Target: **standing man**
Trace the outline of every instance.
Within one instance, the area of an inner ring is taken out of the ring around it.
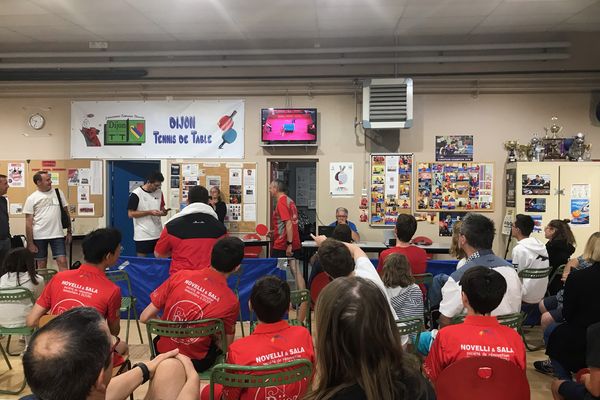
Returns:
[[[37,268],[47,268],[48,245],[50,245],[53,257],[56,261],[60,272],[67,270],[66,245],[70,243],[72,239],[71,225],[67,229],[67,235],[65,239],[61,219],[60,205],[61,203],[70,220],[67,201],[61,189],[53,190],[50,174],[46,171],[37,171],[32,178],[38,189],[26,199],[23,209],[26,219],[26,230],[27,248],[34,254]]]
[[[155,246],[161,234],[162,228],[161,216],[166,216],[169,209],[165,209],[164,199],[162,194],[161,187],[164,177],[160,172],[156,171],[149,175],[145,184],[133,190],[129,197],[128,206],[128,217],[133,219],[134,235],[134,239],[136,247],[136,252],[138,257],[145,257],[149,254],[153,254]]]
[[[356,225],[352,222],[348,220],[348,215],[349,213],[347,209],[343,207],[338,207],[336,210],[336,221],[332,222],[329,226],[335,227],[339,224],[347,224],[350,228],[352,232],[352,238],[353,242],[360,242],[360,236],[357,229]]]
[[[11,247],[10,232],[7,198],[6,200],[5,196],[7,192],[9,187],[6,175],[0,174],[0,266]]]
[[[271,226],[272,230],[271,235],[273,242],[271,253],[271,257],[276,258],[280,258],[293,257],[299,259],[301,258],[300,251],[301,245],[298,227],[298,212],[294,201],[285,194],[287,188],[284,182],[276,179],[271,182],[269,188],[270,193],[276,203],[273,213]]]

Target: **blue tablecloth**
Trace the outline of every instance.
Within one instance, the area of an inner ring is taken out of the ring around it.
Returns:
[[[131,283],[133,295],[137,298],[136,308],[139,315],[150,302],[149,294],[168,278],[170,259],[164,259],[133,257],[122,256],[119,260],[118,265],[110,269],[122,269],[128,273]],[[243,320],[249,320],[250,314],[248,307],[248,300],[255,281],[265,275],[275,275],[284,280],[286,279],[286,270],[278,267],[278,258],[252,258],[243,260],[241,267],[242,271],[238,288]],[[233,290],[236,285],[238,277],[233,275],[228,278],[228,286]],[[127,288],[125,282],[119,282],[123,296],[128,295]]]

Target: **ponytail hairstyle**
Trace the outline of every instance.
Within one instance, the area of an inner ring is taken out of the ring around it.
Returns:
[[[2,267],[2,276],[6,273],[17,273],[17,285],[21,287],[21,283],[19,279],[19,273],[23,273],[27,272],[31,281],[34,285],[38,284],[33,253],[32,253],[26,248],[21,247],[10,250],[4,260]]]
[[[465,258],[466,258],[466,254],[460,246],[459,242],[460,228],[462,224],[462,221],[456,221],[452,228],[452,240],[449,252],[450,255],[459,260]]]
[[[550,240],[563,240],[575,247],[576,245],[576,241],[574,236],[569,225],[570,220],[568,219],[558,220],[560,219],[552,219],[548,224],[548,226],[554,229],[554,234]]]

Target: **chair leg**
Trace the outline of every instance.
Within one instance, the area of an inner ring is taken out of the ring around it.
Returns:
[[[21,384],[17,390],[15,391],[8,390],[4,390],[4,389],[0,390],[0,394],[17,395],[21,393],[25,388],[27,384],[27,383],[24,377],[23,376],[23,380]],[[11,364],[5,351],[4,347],[0,344],[0,351],[10,370],[12,370],[13,369]]]
[[[12,366],[4,349],[1,343],[0,344],[0,352],[2,353],[3,357],[9,368],[10,369],[12,369]]]
[[[132,298],[131,305],[132,303],[134,317],[136,322],[138,332],[141,345],[142,343],[143,345],[143,338],[140,326],[138,315],[136,307],[136,299],[134,298]]]
[[[132,310],[131,309],[132,307],[131,302],[127,310],[127,319],[126,332],[126,336],[125,340],[128,345],[129,343],[129,338],[130,326]]]
[[[241,327],[242,337],[245,337],[245,333],[244,322],[242,315],[241,307],[240,306],[239,319]]]

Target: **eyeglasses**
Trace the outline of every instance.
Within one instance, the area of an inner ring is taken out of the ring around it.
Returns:
[[[346,218],[349,216],[345,215],[336,215],[336,218]]]

